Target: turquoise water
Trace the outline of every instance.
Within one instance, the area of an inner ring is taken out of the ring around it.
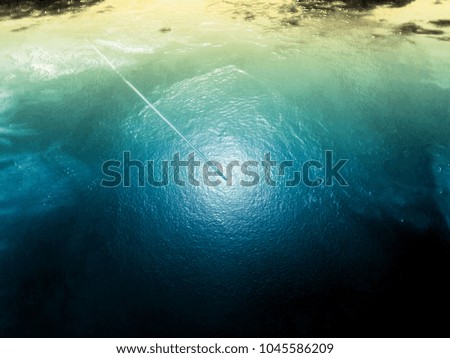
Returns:
[[[299,30],[238,23],[228,18],[209,24],[166,33],[127,30],[120,26],[72,35],[69,30],[44,39],[58,27],[54,20],[15,35],[8,33],[2,52],[4,65],[0,72],[0,268],[8,274],[0,276],[1,328],[2,335],[196,336],[255,336],[367,334],[383,326],[384,319],[395,312],[407,323],[409,308],[420,300],[429,306],[425,293],[416,293],[416,302],[404,303],[413,293],[416,280],[424,292],[437,286],[445,272],[449,233],[450,83],[447,43],[421,38],[415,44],[398,35],[373,38],[371,24],[358,20],[326,19]],[[288,188],[283,185],[196,187],[101,187],[103,161],[122,158],[123,151],[130,151],[135,160],[171,160],[175,152],[185,159],[192,150],[131,91],[85,42],[85,38],[97,45],[120,70],[207,158],[226,163],[232,160],[261,160],[268,151],[276,160],[323,160],[325,150],[332,150],[337,158],[349,159],[343,172],[350,186]],[[87,22],[83,14],[73,20],[64,18],[62,27]],[[445,295],[435,299],[439,309]]]

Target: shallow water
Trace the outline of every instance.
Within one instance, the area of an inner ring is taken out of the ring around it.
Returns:
[[[382,24],[349,13],[318,18],[305,18],[299,27],[284,25],[285,15],[263,4],[254,5],[255,21],[244,21],[245,7],[205,2],[129,2],[125,5],[112,0],[73,15],[1,22],[0,115],[0,267],[5,274],[0,277],[0,333],[9,336],[116,336],[255,336],[367,334],[384,326],[384,320],[395,312],[403,321],[389,329],[408,326],[409,309],[420,301],[434,314],[447,298],[439,293],[433,309],[426,292],[437,288],[448,271],[449,199],[450,80],[448,43],[427,37],[374,36]],[[134,160],[170,160],[175,152],[185,159],[192,150],[129,89],[89,46],[89,41],[99,47],[134,85],[209,158],[225,163],[234,160],[261,160],[268,151],[276,160],[323,160],[325,150],[333,150],[336,157],[350,160],[343,171],[350,186],[288,188],[283,185],[196,187],[101,187],[103,161],[122,158],[123,151],[130,151]],[[10,30],[32,26],[20,32]],[[428,318],[419,314],[424,325]]]

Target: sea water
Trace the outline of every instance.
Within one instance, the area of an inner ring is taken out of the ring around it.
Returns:
[[[272,6],[255,5],[255,19],[245,20],[246,7],[240,3],[133,1],[125,3],[111,0],[76,14],[0,21],[0,313],[0,332],[4,335],[146,336],[189,335],[284,335],[335,332],[342,317],[357,323],[361,312],[366,314],[388,288],[379,285],[398,261],[398,253],[410,244],[430,237],[440,247],[448,241],[450,217],[450,142],[450,74],[448,42],[425,36],[407,37],[385,29],[379,21],[350,13],[302,17],[298,26],[287,25],[276,1]],[[90,47],[89,42],[101,49],[121,72],[208,158],[225,164],[231,161],[262,160],[267,152],[277,161],[322,161],[326,150],[333,151],[335,158],[349,159],[342,171],[349,186],[287,187],[280,180],[276,186],[267,186],[263,180],[256,186],[178,186],[171,183],[164,187],[102,187],[102,162],[122,158],[125,150],[138,160],[170,161],[176,152],[184,159],[193,150],[131,91]],[[368,314],[366,322],[375,322],[377,318]]]

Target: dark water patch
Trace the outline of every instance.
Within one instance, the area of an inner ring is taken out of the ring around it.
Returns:
[[[396,32],[400,34],[408,35],[411,34],[432,35],[441,35],[445,32],[441,30],[429,29],[424,28],[412,22],[408,22],[403,24],[398,27],[397,26]]]
[[[297,13],[299,12],[298,7],[296,3],[291,3],[293,4],[285,4],[280,7],[280,12],[283,13]]]
[[[244,20],[249,21],[251,21],[255,19],[256,17],[256,15],[252,13],[247,11],[244,16]]]
[[[96,12],[100,14],[111,12],[110,11],[114,9],[114,7],[112,6],[108,6],[103,9]]]
[[[15,163],[15,161],[10,159],[5,159],[7,160],[0,160],[0,170],[2,170],[14,165]]]
[[[364,337],[376,335],[395,336],[417,336],[419,331],[426,336],[444,336],[435,320],[444,325],[450,317],[449,310],[443,308],[450,297],[442,288],[446,280],[445,273],[449,269],[447,260],[449,253],[449,246],[441,240],[443,233],[435,229],[424,232],[415,232],[404,226],[397,226],[394,230],[396,238],[394,245],[387,245],[385,240],[391,233],[380,231],[380,245],[384,241],[383,250],[390,261],[382,277],[372,289],[359,289],[336,277],[333,284],[324,290],[306,292],[292,295],[289,303],[281,301],[287,296],[288,286],[285,291],[277,292],[268,300],[266,323],[262,335],[270,336],[270,326],[275,324],[279,336],[293,335],[332,336],[338,331],[340,336],[355,335]],[[386,225],[386,221],[372,224]],[[361,326],[361,318],[365,323]]]
[[[31,28],[32,27],[34,26],[25,26],[23,27],[22,27],[11,30],[11,32],[22,32],[27,30]]]
[[[283,20],[284,24],[292,26],[299,26],[300,20],[298,17],[290,17],[292,18],[288,18]]]
[[[450,26],[450,20],[448,19],[442,19],[440,20],[430,21],[431,24],[441,27],[446,27]]]

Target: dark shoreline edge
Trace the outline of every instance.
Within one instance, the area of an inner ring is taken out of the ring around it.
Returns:
[[[103,0],[0,0],[0,20],[5,18],[14,19],[18,19],[30,16],[59,15],[63,13],[79,11],[86,7],[102,2]]]
[[[304,8],[309,9],[320,9],[324,10],[343,9],[353,10],[360,11],[365,11],[370,10],[378,6],[385,5],[389,5],[392,7],[403,7],[416,0],[339,0],[295,0],[296,4]]]
[[[0,20],[5,18],[18,19],[30,16],[35,16],[54,15],[82,10],[85,7],[99,3],[105,0],[0,0]],[[394,7],[402,7],[415,0],[344,0],[340,1],[330,0],[293,0],[292,5],[301,7],[308,10],[327,10],[332,11],[337,8],[344,8],[354,10],[359,10],[363,11],[371,9],[379,5],[390,5]]]

